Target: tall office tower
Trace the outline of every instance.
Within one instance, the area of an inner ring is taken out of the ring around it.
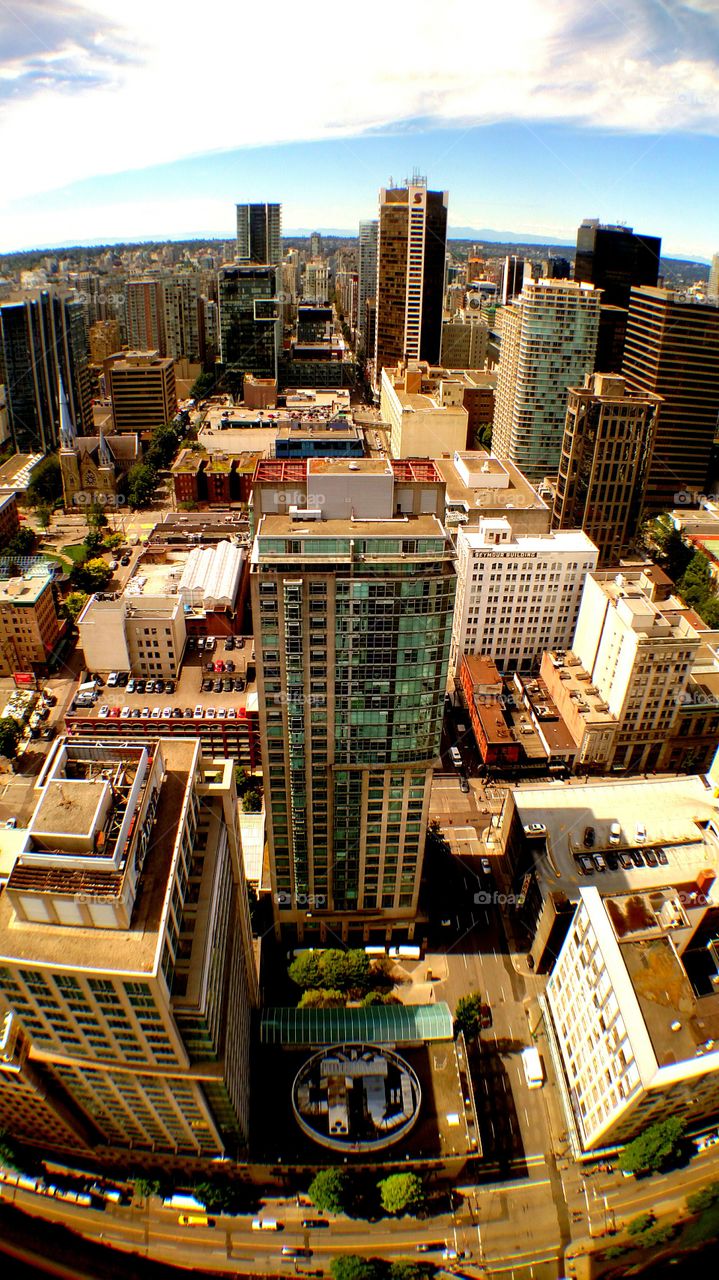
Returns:
[[[276,927],[289,926],[301,936],[386,938],[394,928],[412,931],[416,914],[433,763],[439,751],[450,642],[455,583],[451,542],[442,525],[445,484],[432,461],[321,460],[301,462],[260,461],[255,476],[252,505],[268,513],[257,517],[251,568],[251,588],[258,671],[258,696]]]
[[[241,262],[280,266],[282,262],[281,203],[245,203],[236,205],[237,221],[237,238],[236,257]]]
[[[493,451],[498,457],[509,459],[532,481],[541,481],[545,475],[557,474],[564,427],[568,387],[582,382],[586,373],[593,372],[600,312],[600,292],[592,286],[573,282],[542,279],[526,284],[518,299],[498,313],[501,342],[492,441]]]
[[[481,369],[485,366],[488,352],[489,332],[487,320],[479,313],[464,310],[458,312],[449,319],[444,321],[442,327],[441,352],[441,364],[451,369]]]
[[[714,301],[719,300],[719,253],[713,255],[709,276],[707,290],[707,296]]]
[[[303,277],[303,299],[312,300],[320,303],[327,302],[329,298],[329,267],[326,261],[320,259],[308,261],[305,266]]]
[[[220,361],[229,372],[239,375],[249,372],[262,377],[277,378],[279,353],[282,336],[282,310],[278,295],[281,267],[270,265],[227,265],[220,269],[218,280],[219,297]]]
[[[321,233],[315,232],[310,235],[310,257],[318,257],[322,255],[323,249],[323,239]]]
[[[147,434],[171,421],[177,413],[177,400],[173,359],[160,357],[156,351],[123,353],[119,358],[105,361],[105,375],[112,402],[113,428],[115,432],[135,432]]]
[[[60,739],[39,779],[37,803],[0,901],[0,996],[21,1037],[12,1036],[16,1080],[11,1080],[5,1053],[0,1059],[0,1120],[12,1135],[42,1146],[112,1159],[128,1151],[235,1159],[246,1150],[249,1125],[250,1009],[257,999],[232,760],[204,758],[198,739],[84,744]]]
[[[0,305],[0,368],[4,368],[8,422],[15,450],[22,452],[46,452],[58,447],[60,423],[59,385],[61,380],[66,392],[71,419],[77,432],[92,432],[92,407],[88,352],[88,338],[83,303],[42,290],[34,299]]]
[[[374,374],[377,384],[384,366],[394,367],[402,359],[420,359],[436,365],[440,358],[447,223],[448,192],[428,191],[425,179],[415,175],[404,187],[381,189],[379,213],[375,367]]]
[[[531,264],[525,262],[524,258],[515,255],[505,256],[502,272],[502,280],[500,298],[502,305],[506,305],[521,293],[526,279],[531,279]]]
[[[100,320],[91,326],[88,336],[89,340],[90,359],[93,364],[101,365],[106,358],[120,350],[121,343],[120,326],[118,320]]]
[[[219,353],[219,337],[218,306],[217,301],[202,294],[198,299],[199,348],[200,360],[205,368],[213,365]]]
[[[162,281],[163,309],[163,318],[166,346],[166,355],[177,361],[186,358],[191,362],[198,362],[201,358],[201,347],[199,323],[199,310],[200,282],[197,274],[183,273]]]
[[[632,288],[622,373],[629,389],[663,397],[655,433],[654,448],[647,479],[645,506],[651,514],[685,503],[699,500],[689,495],[704,494],[719,412],[719,307],[711,303],[701,303],[673,291],[656,288]]]
[[[569,279],[571,276],[571,264],[566,258],[559,256],[552,256],[542,262],[542,275],[544,278],[557,279]]]
[[[366,353],[371,354],[371,350],[367,342],[366,323],[366,305],[368,300],[376,298],[377,282],[377,257],[378,221],[360,221],[359,228],[359,293],[358,308],[360,336]]]
[[[661,252],[661,238],[634,233],[631,227],[601,225],[597,219],[585,219],[578,230],[574,272],[574,279],[602,289],[602,307],[595,368],[601,372],[620,372],[623,357],[630,292],[633,286],[657,286]]]
[[[127,341],[131,349],[145,351],[154,350],[163,355],[167,355],[165,325],[163,283],[160,279],[132,279],[125,283],[125,317]]]
[[[661,401],[656,395],[628,391],[622,377],[596,373],[587,376],[583,387],[570,387],[553,514],[553,527],[560,529],[583,529],[599,549],[599,565],[617,565],[626,553],[640,523],[646,482],[653,446],[655,425]]]

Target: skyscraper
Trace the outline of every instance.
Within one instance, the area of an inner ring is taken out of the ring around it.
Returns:
[[[428,191],[425,179],[415,175],[404,187],[381,189],[379,213],[375,367],[375,380],[379,383],[382,367],[395,365],[404,358],[425,360],[436,365],[440,357],[447,227],[448,192]]]
[[[377,283],[377,257],[378,221],[360,221],[359,228],[359,296],[358,303],[359,331],[367,354],[374,354],[368,349],[366,329],[366,305],[368,300],[376,297]]]
[[[599,548],[601,566],[619,564],[620,557],[625,555],[639,524],[653,445],[655,424],[661,400],[657,395],[627,391],[623,377],[596,373],[586,376],[584,387],[570,387],[554,505],[553,526],[557,529],[582,529]]]
[[[713,255],[709,276],[707,290],[707,296],[712,300],[719,300],[719,252]]]
[[[261,377],[277,378],[279,352],[282,334],[281,306],[278,297],[280,266],[247,264],[221,267],[218,280],[219,295],[220,361],[229,372],[242,375],[248,372]]]
[[[272,884],[277,926],[289,925],[301,936],[388,937],[393,927],[411,930],[416,913],[432,770],[439,751],[450,642],[455,584],[451,543],[443,527],[444,483],[433,462],[375,460],[260,461],[255,474],[252,514],[256,533],[252,556],[251,589],[258,669],[258,697],[267,803]]]
[[[154,350],[163,356],[167,355],[166,342],[163,281],[154,279],[128,280],[125,285],[126,328],[127,340],[131,349],[145,351]]]
[[[574,274],[574,279],[602,289],[602,309],[598,339],[596,369],[601,372],[620,372],[623,355],[630,293],[632,286],[656,286],[661,258],[661,238],[633,232],[632,227],[601,225],[597,219],[585,219],[578,229]]]
[[[645,505],[648,512],[660,512],[679,504],[694,501],[705,489],[719,411],[719,306],[715,303],[700,303],[688,296],[670,290],[649,287],[632,289],[622,372],[629,389],[663,397],[655,434],[654,448],[648,474]]]
[[[34,813],[0,903],[0,992],[4,1008],[22,1030],[12,1036],[13,1072],[9,1071],[6,1042],[0,1055],[0,1123],[15,1137],[66,1151],[130,1151],[236,1159],[246,1148],[248,1134],[250,1010],[257,997],[232,761],[204,758],[198,740],[82,744],[60,739],[44,768]]]
[[[236,206],[237,226],[237,259],[241,262],[263,264],[282,265],[281,218],[281,203],[243,203]]]
[[[532,482],[557,473],[565,419],[568,387],[582,382],[585,374],[593,371],[599,321],[600,293],[593,286],[566,281],[543,279],[526,284],[517,300],[497,313],[501,339],[492,440],[493,451],[498,457],[511,460]]]
[[[197,362],[201,359],[200,308],[201,279],[198,274],[186,272],[162,281],[163,318],[167,355],[176,361],[186,358],[191,362]]]
[[[68,399],[70,416],[77,431],[92,432],[92,405],[88,358],[88,339],[83,303],[42,290],[35,298],[0,306],[0,367],[4,369],[9,426],[15,449],[22,452],[46,452],[56,447],[59,440],[60,418],[59,387],[61,380]]]

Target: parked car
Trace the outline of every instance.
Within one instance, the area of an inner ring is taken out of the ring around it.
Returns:
[[[220,673],[224,672],[225,668],[225,664],[223,660],[218,660],[214,662],[214,669],[216,673]]]
[[[174,680],[166,680],[164,684],[164,690],[165,694],[170,695],[174,694],[176,686]]]
[[[121,708],[120,714],[120,718],[125,719],[130,718],[131,710],[129,706],[126,705]]]
[[[212,636],[208,636],[205,641],[205,649],[208,651],[213,651],[216,646],[216,638]]]
[[[202,652],[205,647],[205,636],[201,636],[197,638],[197,647],[198,651]]]
[[[177,718],[182,718],[182,709],[178,707],[174,707],[172,710],[172,718],[179,719]]]
[[[141,717],[144,718],[151,718],[151,711],[148,705],[142,708]]]
[[[590,825],[585,827],[583,838],[584,846],[591,849],[595,843],[595,832],[594,827]]]
[[[487,876],[492,876],[492,869],[489,860],[485,857],[480,858],[480,864],[482,872]]]
[[[162,707],[156,706],[152,709],[151,716],[152,719],[157,719],[161,718],[162,714]]]
[[[208,692],[212,691],[214,683],[212,679],[208,678],[204,678],[202,682],[201,688],[203,692]]]
[[[628,853],[623,852],[618,855],[621,866],[627,870],[631,870],[634,865],[632,858]]]
[[[224,665],[226,671],[231,672],[235,671],[235,662],[231,659],[226,661]]]
[[[220,693],[222,690],[222,683],[223,685],[222,679],[219,678],[213,681],[213,691],[216,693]]]
[[[246,684],[244,677],[239,677],[233,681],[233,688],[234,692],[242,692],[245,690]]]
[[[605,872],[607,868],[607,865],[603,856],[601,853],[594,853],[592,856],[596,870],[600,872]]]
[[[216,709],[213,707],[206,707],[204,711],[205,718],[210,719],[214,719],[216,716]]]
[[[301,1226],[305,1229],[313,1229],[328,1228],[330,1224],[328,1220],[321,1218],[306,1218],[301,1220]]]
[[[578,855],[577,860],[580,871],[581,874],[586,875],[594,874],[595,868],[592,858],[587,855]]]
[[[120,717],[121,709],[119,706],[111,706],[109,712],[109,717],[115,719]]]
[[[125,672],[119,672],[117,676],[117,685],[120,687],[126,687],[128,684],[129,675]]]
[[[644,852],[644,857],[648,866],[655,867],[658,865],[658,860],[655,851],[651,849],[646,849]]]
[[[618,869],[619,861],[618,854],[607,852],[605,856],[608,868],[612,871],[616,871]]]
[[[536,822],[532,822],[524,825],[524,833],[529,838],[533,838],[546,837],[547,833],[546,827],[544,824]]]
[[[131,710],[131,718],[135,719],[140,717],[141,713],[141,708],[136,707]]]
[[[109,716],[110,708],[106,705],[101,705],[99,712],[99,718],[106,718]]]
[[[232,692],[233,684],[233,679],[223,678],[222,682],[222,692],[227,693]]]
[[[664,849],[657,849],[656,854],[658,861],[660,865],[668,865],[668,857]]]
[[[204,709],[202,705],[199,704],[194,707],[194,718],[202,719],[204,714]]]
[[[120,564],[125,567],[130,564],[130,555],[125,555],[120,559]]]
[[[166,706],[162,711],[162,719],[172,719],[172,708]]]
[[[635,867],[640,868],[644,867],[644,860],[642,856],[642,853],[637,850],[630,850],[629,853]]]
[[[140,690],[137,689],[137,683],[133,677],[128,682],[127,687],[128,695]]]
[[[193,709],[190,707],[185,707],[183,713],[183,718],[188,718],[188,719],[193,717]]]
[[[225,652],[234,650],[235,646],[235,640],[233,636],[228,636],[225,641]]]
[[[615,846],[620,843],[621,835],[621,826],[619,822],[615,821],[610,825],[609,840],[609,844]]]

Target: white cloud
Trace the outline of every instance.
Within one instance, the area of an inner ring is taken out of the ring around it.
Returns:
[[[443,124],[542,119],[649,132],[683,129],[719,133],[719,21],[714,0],[614,0],[589,7],[584,0],[511,0],[503,5],[477,5],[475,0],[416,0],[410,10],[398,0],[367,0],[357,9],[342,8],[332,0],[314,0],[309,8],[291,0],[252,6],[232,0],[204,0],[202,5],[164,0],[64,0],[68,31],[39,23],[45,7],[36,0],[28,5],[36,23],[0,62],[0,149],[5,177],[0,204],[9,216],[14,201],[98,175],[146,167],[213,150],[350,135],[418,117]]]

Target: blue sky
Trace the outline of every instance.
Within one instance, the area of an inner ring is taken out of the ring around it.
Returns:
[[[311,9],[275,0],[277,38],[268,46],[264,9],[211,0],[201,6],[145,0],[54,0],[51,10],[40,0],[23,0],[22,22],[0,9],[0,141],[4,176],[0,198],[0,250],[87,240],[211,234],[232,237],[236,199],[280,199],[285,228],[325,226],[353,229],[360,218],[376,216],[378,188],[419,168],[434,186],[449,190],[450,226],[490,227],[572,241],[581,218],[595,216],[661,236],[667,253],[710,256],[719,246],[719,17],[714,0],[626,0],[621,10],[582,0],[509,0],[497,14],[469,0],[416,1],[411,27],[398,0],[365,0],[362,23],[338,26],[336,5],[316,0]]]

